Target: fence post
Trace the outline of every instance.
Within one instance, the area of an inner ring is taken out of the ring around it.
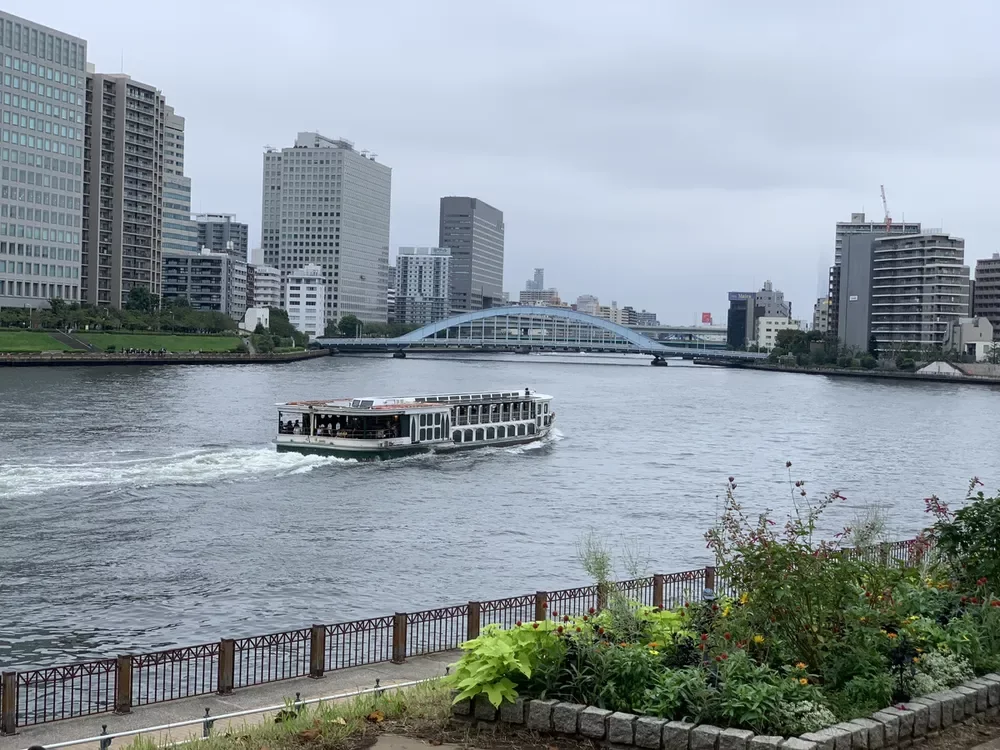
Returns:
[[[706,566],[704,572],[705,579],[704,590],[704,596],[706,599],[711,598],[715,598],[716,580],[716,570],[715,566]]]
[[[219,656],[217,668],[217,692],[221,695],[227,695],[232,693],[234,685],[235,659],[235,643],[233,639],[221,639],[219,646]]]
[[[130,713],[132,700],[132,657],[129,655],[119,655],[117,658],[117,680],[114,712],[120,714]]]
[[[547,592],[541,591],[537,591],[535,597],[535,621],[543,621],[547,619],[547,613],[548,599]]]
[[[481,627],[481,603],[478,601],[470,601],[468,604],[467,627],[467,640],[473,640],[479,636]]]
[[[310,672],[309,676],[313,678],[319,678],[323,677],[325,668],[326,634],[326,626],[314,624],[311,631],[310,648]]]
[[[2,690],[0,690],[0,735],[12,735],[16,733],[17,704],[17,672],[2,672]]]
[[[407,640],[407,614],[403,613],[397,613],[394,615],[392,635],[392,663],[400,664],[405,661]]]
[[[663,574],[654,574],[653,579],[653,591],[652,602],[653,606],[660,609],[664,609],[664,600],[665,578]]]

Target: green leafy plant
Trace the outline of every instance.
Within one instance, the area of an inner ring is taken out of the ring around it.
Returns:
[[[564,627],[549,621],[532,623],[505,630],[494,624],[486,626],[479,637],[461,645],[465,652],[447,681],[458,690],[455,703],[481,694],[486,695],[493,705],[498,706],[503,702],[516,700],[518,680],[529,679],[540,661],[560,661],[565,653],[566,643],[558,634]]]
[[[978,585],[978,581],[991,582],[1000,581],[1000,493],[990,498],[974,488],[983,484],[975,477],[970,483],[966,505],[953,513],[948,505],[935,496],[925,499],[926,511],[935,517],[935,523],[930,532],[936,551],[949,566],[953,576],[967,586]]]

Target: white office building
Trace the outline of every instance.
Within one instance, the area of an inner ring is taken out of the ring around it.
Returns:
[[[451,253],[448,248],[425,247],[399,247],[396,265],[395,294],[395,321],[404,324],[423,325],[447,318],[450,313]]]
[[[316,264],[311,264],[290,273],[286,278],[283,299],[283,307],[288,313],[289,321],[294,328],[312,338],[324,335],[326,323],[325,307],[323,303],[327,293],[327,288],[324,278],[324,269]]]
[[[778,333],[785,330],[802,330],[802,325],[800,321],[792,320],[784,316],[762,316],[756,319],[756,345],[763,351],[769,352],[776,346]]]
[[[353,143],[343,139],[331,139],[314,132],[302,132],[297,135],[294,148],[267,149],[263,163],[262,235],[263,263],[279,269],[284,285],[307,264],[320,268],[324,289],[323,310],[325,319],[335,321],[350,313],[365,322],[387,322],[391,169],[375,160],[376,154],[355,150]]]

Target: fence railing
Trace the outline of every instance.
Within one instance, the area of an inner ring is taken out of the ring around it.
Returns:
[[[214,643],[20,672],[4,671],[0,683],[0,734],[14,734],[17,728],[107,712],[128,713],[131,708],[212,693],[227,694],[236,689],[305,676],[322,677],[325,672],[387,662],[401,663],[408,657],[446,652],[475,637],[490,623],[512,628],[516,623],[583,614],[604,607],[608,593],[595,585],[487,601],[473,601],[455,606],[312,627],[240,639],[223,639]],[[671,608],[702,599],[707,589],[722,594],[733,594],[726,582],[717,579],[715,567],[709,567],[618,582],[610,587],[645,605]],[[920,555],[920,547],[913,540],[881,544],[862,553],[866,560],[909,565]]]

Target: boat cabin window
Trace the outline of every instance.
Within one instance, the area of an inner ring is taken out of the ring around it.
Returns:
[[[278,418],[278,434],[294,435],[295,434],[303,434],[303,428],[302,421],[303,417],[308,419],[308,415],[302,415],[294,412],[286,415],[279,411]]]
[[[402,421],[398,415],[376,413],[370,416],[324,414],[316,415],[316,436],[355,439],[388,439],[408,436],[408,419]]]

